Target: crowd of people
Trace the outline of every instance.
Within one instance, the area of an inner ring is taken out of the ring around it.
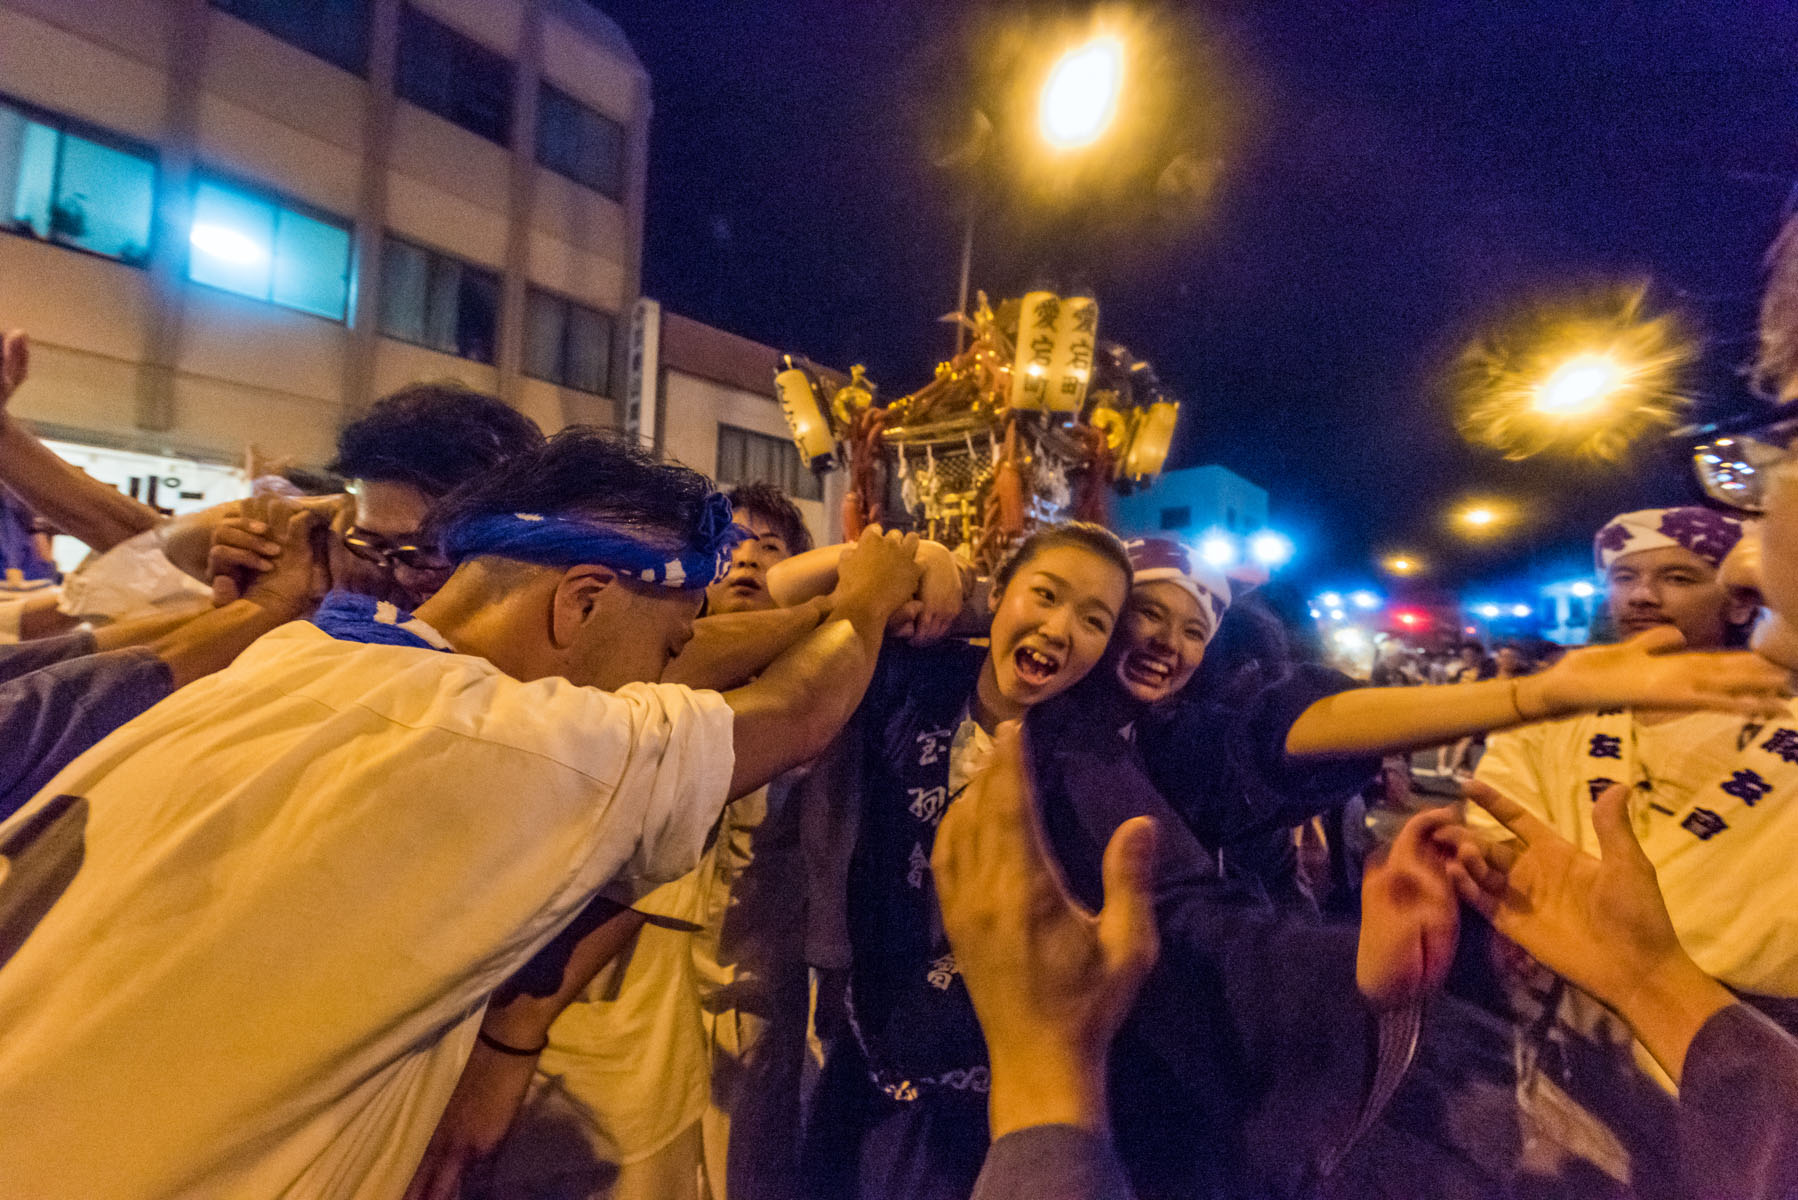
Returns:
[[[1765,531],[1717,508],[1625,512],[1594,533],[1615,641],[1542,661],[1516,647],[1459,646],[1452,663],[1390,657],[1367,687],[1324,665],[1315,636],[1272,591],[1242,594],[1179,543],[1074,523],[1037,528],[989,578],[915,534],[872,528],[853,544],[816,546],[794,502],[767,484],[720,494],[706,478],[602,430],[543,431],[500,401],[448,383],[405,387],[344,429],[330,473],[269,473],[246,500],[172,519],[71,469],[4,408],[29,373],[24,335],[0,344],[0,483],[9,495],[7,556],[29,562],[44,526],[78,537],[94,554],[59,587],[21,565],[0,626],[0,1068],[0,1195],[28,1197],[755,1198],[1798,1196],[1798,882],[1781,829],[1798,834],[1798,730],[1785,623],[1798,620],[1798,493],[1770,490]]]

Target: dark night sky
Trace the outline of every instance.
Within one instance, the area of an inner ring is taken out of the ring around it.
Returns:
[[[1423,551],[1446,583],[1579,559],[1592,529],[1615,510],[1688,498],[1686,477],[1658,447],[1615,467],[1503,460],[1459,440],[1439,381],[1444,363],[1472,330],[1522,301],[1576,284],[1647,278],[1655,305],[1676,310],[1704,339],[1704,359],[1689,378],[1704,415],[1749,405],[1738,371],[1750,352],[1760,259],[1798,178],[1798,5],[1779,0],[1623,4],[1596,0],[1238,0],[1132,9],[1162,61],[1135,75],[1167,108],[1138,152],[1146,161],[1184,148],[1222,163],[1209,194],[1174,208],[1154,202],[1154,170],[1119,170],[1073,209],[1024,200],[989,154],[974,279],[996,296],[1018,294],[1035,279],[1090,282],[1101,302],[1101,332],[1149,358],[1184,405],[1175,465],[1222,462],[1271,491],[1274,521],[1300,541],[1303,576],[1346,583],[1386,547]],[[1081,6],[803,0],[598,0],[629,35],[654,80],[646,291],[677,311],[836,366],[862,361],[890,396],[923,384],[951,337],[933,318],[952,308],[966,181],[929,165],[944,129],[990,97],[1008,62],[997,33],[1084,12]],[[1441,512],[1469,492],[1530,499],[1535,513],[1511,539],[1471,550],[1442,533]]]

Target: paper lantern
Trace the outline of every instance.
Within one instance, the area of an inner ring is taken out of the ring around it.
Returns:
[[[1011,408],[1019,410],[1040,410],[1045,407],[1050,373],[1054,363],[1061,306],[1060,300],[1053,294],[1045,291],[1034,291],[1025,295],[1020,305],[1015,357],[1009,403]]]
[[[1089,297],[1078,296],[1063,299],[1060,304],[1045,407],[1057,413],[1076,413],[1081,410],[1093,370],[1098,312],[1096,300]]]
[[[1161,473],[1166,460],[1177,421],[1179,405],[1175,402],[1162,400],[1154,402],[1138,414],[1133,436],[1125,458],[1124,474],[1133,478],[1140,478]]]
[[[828,465],[833,457],[836,445],[817,381],[789,355],[782,355],[783,368],[774,376],[777,396],[794,441],[803,461],[814,470]]]

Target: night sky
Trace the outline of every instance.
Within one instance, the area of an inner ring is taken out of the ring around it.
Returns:
[[[1000,298],[1039,282],[1096,289],[1104,335],[1149,358],[1184,406],[1174,466],[1221,462],[1271,491],[1274,523],[1300,543],[1299,575],[1316,582],[1353,583],[1388,548],[1423,552],[1445,585],[1580,564],[1595,526],[1616,510],[1693,498],[1687,471],[1658,443],[1615,467],[1542,459],[1512,464],[1457,437],[1442,376],[1466,337],[1520,304],[1573,287],[1640,279],[1703,340],[1703,360],[1687,377],[1701,416],[1738,411],[1754,403],[1740,376],[1750,354],[1761,259],[1798,180],[1798,5],[1774,0],[1620,4],[1593,0],[1263,0],[1107,9],[1131,26],[1144,113],[1112,168],[1047,186],[1013,153],[1004,79],[1091,10],[1081,6],[789,0],[603,0],[652,73],[654,96],[645,291],[679,312],[837,367],[863,361],[888,396],[921,386],[953,337],[935,318],[953,307],[963,214],[977,197],[975,285]],[[1532,513],[1510,536],[1474,549],[1444,532],[1443,511],[1470,493],[1526,500]],[[993,146],[973,169],[935,167],[977,106],[994,117]],[[1165,172],[1176,156],[1196,171]]]

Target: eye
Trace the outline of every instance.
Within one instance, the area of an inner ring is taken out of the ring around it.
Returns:
[[[1108,635],[1110,631],[1110,623],[1103,618],[1096,616],[1090,616],[1085,620],[1088,627],[1099,633]]]
[[[1031,592],[1037,597],[1045,602],[1053,603],[1055,597],[1051,589],[1038,585],[1032,587]]]

